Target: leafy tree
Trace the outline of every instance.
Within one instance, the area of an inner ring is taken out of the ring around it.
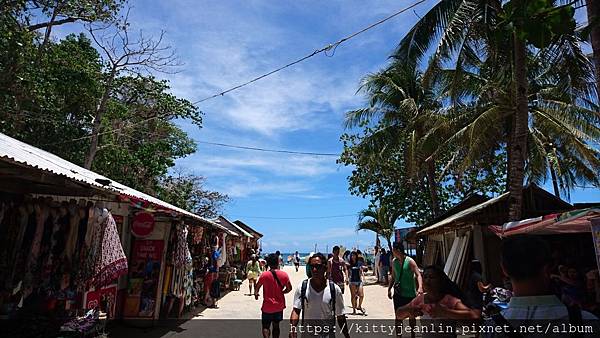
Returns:
[[[223,207],[230,199],[227,195],[217,192],[205,189],[206,178],[202,176],[187,174],[181,170],[177,170],[174,174],[162,178],[158,192],[158,197],[170,203],[186,210],[189,210],[205,218],[214,218],[221,214]]]
[[[404,143],[404,152],[407,176],[411,179],[419,179],[424,176],[430,193],[431,206],[434,216],[440,212],[439,197],[439,185],[435,176],[436,161],[432,153],[434,146],[424,147],[417,144],[426,131],[434,125],[437,117],[436,111],[442,106],[435,98],[432,89],[424,85],[421,73],[413,67],[393,62],[390,66],[381,71],[367,76],[363,81],[361,88],[369,98],[369,107],[348,112],[346,116],[346,125],[350,128],[373,119],[378,119],[381,126],[363,141],[364,145],[373,144],[371,151],[376,151],[379,146],[384,145],[388,147],[392,147],[399,142]]]
[[[373,133],[378,133],[379,127],[364,127],[360,135],[356,134],[344,134],[342,138],[344,149],[338,163],[353,167],[352,173],[348,178],[350,192],[354,195],[370,199],[372,205],[384,204],[393,207],[398,213],[398,217],[403,219],[407,222],[422,225],[433,219],[434,215],[426,177],[414,178],[407,174],[406,166],[405,144],[397,142],[393,146],[383,143],[379,146],[374,146],[370,137]],[[443,166],[448,160],[446,155],[441,157],[434,173],[439,185],[438,192],[440,212],[447,210],[455,203],[474,193],[485,194],[498,194],[505,190],[505,170],[506,160],[504,154],[499,151],[483,158],[472,167],[467,170],[460,170],[455,166]]]

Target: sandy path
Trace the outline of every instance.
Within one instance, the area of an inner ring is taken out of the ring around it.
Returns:
[[[218,309],[206,309],[199,313],[195,314],[192,318],[197,319],[256,319],[260,318],[261,314],[260,308],[262,303],[262,298],[255,300],[253,296],[245,295],[249,292],[248,285],[248,281],[245,279],[239,291],[232,291],[228,293],[219,300]],[[387,289],[383,286],[372,284],[375,280],[371,272],[367,272],[367,284],[364,288],[365,297],[363,302],[363,306],[367,312],[366,318],[360,315],[353,316],[349,313],[352,313],[349,290],[347,286],[344,296],[344,302],[349,318],[382,319],[393,319],[393,305],[391,300],[387,298]],[[284,318],[289,318],[293,302],[294,293],[302,280],[306,278],[304,265],[296,272],[294,266],[285,266],[283,270],[289,275],[294,289],[286,295],[286,309],[284,312]]]

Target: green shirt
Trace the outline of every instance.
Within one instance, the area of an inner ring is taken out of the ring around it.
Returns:
[[[400,292],[402,297],[416,297],[416,290],[414,274],[410,267],[410,257],[405,257],[403,266],[401,267],[400,261],[395,257],[393,262],[394,272],[394,280],[396,284],[400,284]]]

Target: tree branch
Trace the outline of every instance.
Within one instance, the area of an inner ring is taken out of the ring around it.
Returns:
[[[85,18],[77,17],[69,17],[67,18],[55,21],[50,21],[42,23],[40,23],[28,26],[27,28],[29,31],[33,31],[51,26],[57,26],[78,21],[84,21],[89,22],[89,20]]]

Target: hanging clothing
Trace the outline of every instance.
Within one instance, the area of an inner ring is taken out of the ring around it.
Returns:
[[[108,213],[98,224],[94,237],[99,239],[100,245],[95,247],[95,251],[96,257],[94,257],[93,273],[91,277],[90,282],[98,288],[105,286],[118,277],[127,273],[128,269],[127,259],[122,248],[115,221],[111,213],[105,210],[103,212]]]
[[[68,208],[69,214],[69,232],[67,238],[66,246],[65,251],[66,256],[71,260],[75,251],[77,243],[80,221],[81,217],[78,206],[75,200],[71,200]]]
[[[174,266],[179,268],[191,263],[191,254],[187,242],[187,238],[188,232],[187,225],[179,224],[176,228],[175,243],[175,247],[173,251],[172,261]]]
[[[191,239],[192,245],[196,245],[201,243],[203,236],[204,228],[199,226],[193,226],[191,229]]]
[[[222,253],[217,262],[217,266],[220,267],[221,267],[226,264],[227,258],[226,249],[226,244],[225,237],[226,239],[226,234],[223,234],[222,244],[221,253]]]

